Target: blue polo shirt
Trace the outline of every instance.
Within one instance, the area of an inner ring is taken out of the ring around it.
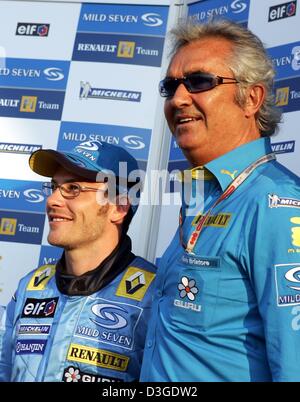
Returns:
[[[197,170],[190,187],[185,186],[185,194],[182,211],[182,236],[178,230],[162,259],[157,273],[155,295],[149,324],[141,376],[141,381],[300,381],[300,179],[275,160],[260,165],[236,190],[231,196],[220,203],[212,210],[210,216],[201,233],[192,254],[187,253],[181,244],[186,244],[201,216],[201,211],[205,214],[226,188],[241,172],[259,158],[272,152],[269,138],[262,138],[239,147],[210,162],[204,167]]]

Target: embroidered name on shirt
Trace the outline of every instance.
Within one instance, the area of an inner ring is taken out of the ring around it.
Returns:
[[[219,268],[220,266],[220,258],[200,258],[195,256],[187,255],[189,254],[185,254],[181,256],[181,260],[184,264],[193,266],[197,266],[203,268]]]

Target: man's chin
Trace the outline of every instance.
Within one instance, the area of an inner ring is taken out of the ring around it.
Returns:
[[[57,247],[66,248],[67,246],[67,244],[61,240],[52,238],[51,236],[48,236],[47,240],[50,245]]]

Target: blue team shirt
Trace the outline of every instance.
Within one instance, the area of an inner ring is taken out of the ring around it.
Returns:
[[[127,268],[101,289],[88,296],[71,296],[61,293],[57,287],[55,277],[55,266],[43,266],[25,276],[21,280],[15,296],[8,305],[6,310],[0,309],[0,381],[27,382],[122,382],[138,380],[140,371],[147,325],[149,319],[152,296],[153,281],[155,276],[155,266],[143,259],[137,256]]]
[[[179,229],[164,255],[157,273],[155,295],[148,330],[141,381],[300,381],[300,183],[300,179],[276,161],[272,160],[258,167],[232,195],[215,207],[195,246],[194,254],[188,254],[181,245]],[[210,162],[204,167],[205,179],[192,179],[192,191],[197,194],[197,207],[205,213],[238,174],[260,157],[272,152],[269,138],[261,138],[238,148]],[[198,212],[191,199],[183,203],[182,241],[186,244],[199,219]]]

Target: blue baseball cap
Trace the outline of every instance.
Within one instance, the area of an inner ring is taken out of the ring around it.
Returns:
[[[101,176],[107,177],[113,174],[115,176],[117,186],[122,193],[125,189],[127,190],[138,182],[128,182],[128,178],[130,173],[139,169],[136,159],[123,148],[115,145],[97,141],[87,141],[77,145],[72,151],[60,151],[49,149],[40,149],[32,153],[29,159],[29,166],[37,174],[47,177],[53,177],[58,168],[62,167],[66,170],[90,181],[101,182]],[[137,210],[137,206],[132,206],[133,213]]]

